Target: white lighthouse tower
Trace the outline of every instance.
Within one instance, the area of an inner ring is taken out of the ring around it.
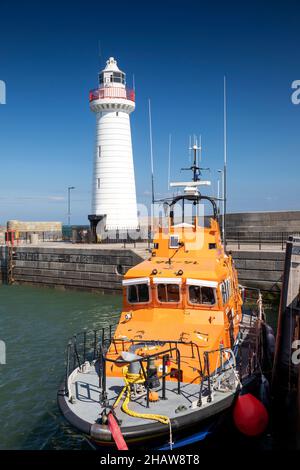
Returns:
[[[106,67],[99,74],[99,85],[97,89],[91,91],[89,96],[90,108],[96,115],[96,136],[94,160],[92,198],[92,213],[89,218],[94,239],[96,238],[96,228],[100,221],[97,231],[133,230],[138,228],[136,193],[133,160],[130,121],[129,115],[135,108],[135,92],[126,88],[125,73],[120,70],[115,59],[111,56],[106,63]]]

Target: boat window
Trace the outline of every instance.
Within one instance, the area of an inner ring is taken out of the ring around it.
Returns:
[[[228,279],[224,281],[223,281],[221,285],[221,290],[223,302],[223,304],[226,304],[231,296],[231,287],[230,280]]]
[[[141,284],[131,285],[127,287],[127,294],[128,302],[131,303],[144,303],[149,302],[149,288],[147,284],[145,283],[146,284]]]
[[[180,301],[180,294],[179,285],[177,284],[158,284],[157,287],[157,295],[159,302],[166,302],[175,303]]]
[[[192,285],[190,286],[189,287],[189,299],[190,303],[194,304],[207,305],[214,305],[216,301],[215,293],[215,289],[211,287],[203,286],[198,286]]]

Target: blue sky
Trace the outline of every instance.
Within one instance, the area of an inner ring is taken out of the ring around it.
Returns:
[[[90,208],[95,117],[88,108],[88,90],[97,86],[97,72],[111,54],[118,59],[119,66],[127,73],[127,84],[131,85],[134,73],[136,88],[136,110],[131,116],[138,202],[149,203],[150,180],[149,141],[147,100],[151,98],[152,110],[156,187],[158,193],[165,194],[167,190],[168,135],[172,132],[172,179],[187,178],[176,170],[188,164],[188,140],[190,134],[201,134],[203,145],[203,165],[210,167],[216,193],[217,170],[223,163],[223,75],[227,75],[228,115],[228,208],[232,212],[258,210],[299,210],[300,107],[291,103],[291,83],[300,77],[298,48],[300,37],[297,2],[246,1],[236,2],[167,1],[162,2],[88,1],[58,2],[10,1],[2,0],[0,10],[0,79],[7,83],[7,104],[0,106],[0,144],[1,174],[0,197],[0,224],[9,219],[45,219],[66,221],[67,207],[66,188],[71,185],[76,187],[72,199],[72,223],[86,223]],[[101,41],[102,61],[97,51]]]

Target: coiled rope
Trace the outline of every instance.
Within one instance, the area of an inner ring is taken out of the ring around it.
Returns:
[[[130,416],[143,419],[148,419],[155,420],[164,424],[169,425],[170,421],[169,417],[167,416],[156,414],[147,413],[147,414],[143,413],[139,413],[129,409],[128,405],[130,401],[130,384],[141,384],[145,382],[144,377],[142,373],[137,374],[133,374],[128,372],[128,366],[123,367],[123,373],[125,384],[113,407],[117,407],[125,392],[127,392],[121,408],[124,412]]]

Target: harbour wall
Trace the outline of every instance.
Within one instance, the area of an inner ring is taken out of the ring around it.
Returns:
[[[246,286],[259,288],[262,290],[273,292],[277,292],[281,289],[284,264],[285,252],[281,251],[239,251],[232,251],[232,254],[238,273],[239,282]]]
[[[226,217],[226,230],[233,233],[236,232],[248,233],[259,232],[285,232],[296,233],[300,232],[300,211],[276,211],[272,212],[256,212],[234,213],[229,213]]]
[[[29,284],[39,286],[57,287],[63,289],[92,290],[90,291],[113,293],[121,291],[122,274],[131,267],[148,257],[149,253],[143,248],[95,248],[90,245],[67,245],[55,247],[51,244],[44,243],[39,246],[20,246],[14,248],[13,263],[13,282],[17,284]],[[284,260],[284,252],[276,251],[232,251],[232,255],[238,270],[240,283],[246,285],[269,291],[280,291]],[[6,282],[7,276],[7,248],[3,246],[0,250],[0,282]]]
[[[44,245],[31,247],[25,246],[14,247],[13,264],[13,283],[18,284],[29,284],[39,286],[45,286],[65,289],[88,290],[100,292],[120,292],[121,286],[122,274],[142,260],[140,256],[130,249],[94,249],[81,246],[74,248],[70,244],[70,247],[56,247]],[[7,277],[7,261],[8,257],[4,247],[2,247],[1,256],[1,264],[2,274],[1,278],[4,282]]]

